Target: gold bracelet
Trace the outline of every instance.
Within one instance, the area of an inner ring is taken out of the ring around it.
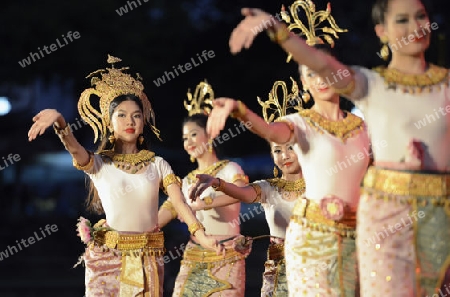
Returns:
[[[289,30],[285,24],[280,23],[278,28],[275,28],[267,30],[267,33],[271,41],[281,44],[290,38],[291,34],[290,30]]]
[[[86,171],[92,168],[94,162],[94,158],[92,153],[91,152],[87,152],[89,153],[89,161],[86,165],[82,166],[77,163],[76,159],[73,158],[73,165],[76,169],[84,171]]]
[[[198,222],[193,223],[188,226],[188,229],[191,235],[194,236],[195,236],[195,232],[196,232],[201,229],[203,229],[205,232],[205,228],[200,222],[196,221]]]
[[[211,205],[213,202],[213,198],[210,196],[205,196],[207,197],[203,198],[203,203],[204,201],[205,205]],[[209,210],[213,208],[210,207],[206,207],[202,210]]]
[[[254,189],[256,193],[256,198],[250,203],[254,203],[262,201],[261,200],[261,189],[259,185],[252,183],[250,183],[249,186],[250,186]]]
[[[54,122],[53,127],[55,132],[59,137],[63,137],[67,136],[71,132],[71,128],[69,124],[67,123],[66,122],[66,127],[62,128],[57,127]]]
[[[334,88],[335,93],[342,95],[351,95],[355,89],[355,85],[354,72],[352,69],[349,69],[350,74],[352,75],[351,80],[344,88]]]
[[[247,107],[246,106],[242,101],[238,100],[237,103],[237,108],[229,115],[233,118],[242,118],[246,115],[247,111]]]
[[[162,209],[166,209],[170,211],[172,216],[172,219],[174,219],[178,217],[178,215],[174,207],[172,202],[170,200],[166,200],[161,206],[160,208]]]
[[[225,185],[224,181],[222,179],[218,178],[217,178],[219,182],[220,183],[216,186],[212,186],[212,188],[216,191],[218,191],[223,192]]]

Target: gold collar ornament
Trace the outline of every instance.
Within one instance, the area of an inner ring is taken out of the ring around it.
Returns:
[[[290,7],[290,13],[292,16],[292,21],[288,11],[286,11],[283,4],[281,14],[282,19],[288,24],[288,30],[296,34],[300,37],[306,38],[306,42],[309,46],[313,46],[316,44],[323,44],[326,42],[333,48],[335,44],[332,35],[335,39],[339,38],[337,33],[347,32],[348,30],[340,28],[331,14],[331,6],[328,2],[326,10],[321,10],[317,11],[314,3],[310,0],[303,0],[299,1],[295,1]],[[307,27],[300,19],[298,12],[302,10],[305,12],[308,25]],[[329,26],[318,27],[323,21],[328,21]],[[287,58],[287,62],[291,61],[292,56],[290,53]],[[320,32],[321,30],[322,34],[317,35],[316,32]],[[297,33],[293,30],[298,30],[301,31]]]
[[[199,83],[196,87],[193,95],[189,89],[187,93],[188,100],[184,102],[184,106],[188,112],[188,116],[191,116],[195,114],[202,114],[209,115],[212,109],[214,97],[214,92],[210,84],[208,84],[206,80]]]
[[[91,78],[91,88],[84,90],[80,96],[78,103],[78,108],[80,115],[84,121],[90,125],[94,131],[94,144],[100,137],[100,141],[104,137],[110,124],[109,107],[111,102],[118,96],[130,94],[138,96],[141,100],[143,107],[144,122],[149,124],[151,129],[156,136],[160,139],[160,132],[155,126],[155,115],[149,100],[143,91],[144,89],[141,76],[137,73],[137,80],[123,71],[129,69],[129,67],[115,68],[114,64],[120,62],[122,59],[108,55],[107,63],[111,64],[111,68],[101,69],[93,72],[85,78]],[[90,101],[92,95],[96,95],[99,99],[99,104],[100,111],[92,106]]]
[[[269,93],[269,100],[263,101],[257,96],[258,103],[262,106],[263,116],[264,120],[268,123],[272,122],[277,121],[288,114],[287,112],[291,109],[298,111],[302,110],[302,101],[300,97],[298,85],[292,77],[290,77],[292,84],[291,92],[288,92],[287,84],[283,81],[276,81],[273,86],[271,91]],[[279,95],[279,89],[281,89],[282,100],[280,102]]]
[[[151,162],[153,162],[155,157],[155,153],[147,150],[142,150],[137,153],[133,154],[119,154],[112,150],[105,150],[100,152],[100,155],[105,156],[111,160],[114,164],[116,168],[128,171],[133,174],[137,172],[146,166]]]
[[[398,90],[398,89],[404,93],[418,94],[423,93],[431,93],[436,87],[438,90],[442,87],[448,87],[450,81],[449,70],[445,68],[430,64],[426,72],[422,74],[406,74],[394,69],[380,66],[373,69],[383,78],[388,89]]]
[[[199,174],[206,174],[215,177],[218,172],[226,166],[229,162],[229,160],[223,160],[216,162],[203,170],[201,170],[197,169],[190,172],[187,176],[187,178],[189,182],[189,184],[195,183],[197,180],[196,175]]]
[[[305,190],[305,182],[303,178],[300,178],[294,181],[290,181],[280,178],[273,178],[271,179],[267,179],[267,181],[271,186],[275,187],[280,191],[292,192],[296,192],[300,194],[303,194]]]
[[[307,122],[311,127],[315,128],[318,132],[323,133],[323,130],[327,131],[330,134],[341,139],[344,142],[349,138],[354,136],[360,133],[364,128],[364,122],[360,117],[356,116],[351,113],[344,111],[345,115],[346,115],[344,119],[339,121],[331,121],[327,119],[315,111],[311,109],[303,110],[299,113]]]

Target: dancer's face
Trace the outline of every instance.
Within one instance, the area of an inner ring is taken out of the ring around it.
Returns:
[[[433,30],[430,23],[428,15],[421,1],[419,0],[389,0],[388,9],[385,15],[385,20],[384,24],[376,25],[375,30],[379,38],[386,35],[393,55],[415,56],[420,55],[429,47],[431,31]]]
[[[326,81],[316,73],[316,72],[304,65],[302,65],[300,69],[301,73],[301,79],[303,87],[309,91],[311,95],[314,99],[314,101],[329,101],[335,96],[335,89],[331,86],[332,82],[326,83]]]
[[[112,115],[111,119],[111,123],[115,138],[123,142],[128,143],[135,143],[140,134],[142,134],[144,125],[143,113],[135,101],[127,100],[122,102],[117,106]]]
[[[183,125],[183,145],[186,152],[192,157],[197,158],[203,155],[207,151],[208,145],[208,137],[205,129],[200,126],[194,122],[188,122]]]
[[[293,148],[295,142],[293,138],[289,142],[282,144],[278,144],[271,141],[271,150],[275,165],[285,174],[298,174],[302,171],[296,154]]]

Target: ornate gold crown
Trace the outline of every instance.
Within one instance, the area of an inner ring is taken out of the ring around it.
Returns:
[[[160,134],[159,130],[155,127],[155,115],[150,103],[146,95],[143,91],[144,87],[142,83],[142,77],[137,73],[137,79],[122,71],[130,69],[127,67],[123,67],[119,69],[114,68],[114,64],[123,60],[109,55],[106,63],[111,64],[111,68],[101,69],[91,73],[85,78],[91,78],[91,85],[94,87],[85,90],[81,93],[78,103],[78,108],[80,115],[84,121],[90,125],[94,131],[94,142],[96,142],[100,135],[100,140],[104,137],[110,124],[109,107],[113,99],[121,95],[132,94],[138,96],[141,100],[143,107],[144,121],[149,124],[152,130],[159,139]],[[91,95],[95,95],[99,98],[99,102],[100,112],[91,105]],[[101,78],[95,75],[101,74]]]
[[[184,102],[184,106],[188,112],[188,115],[191,116],[199,113],[207,115],[211,112],[213,104],[214,96],[214,92],[210,84],[208,84],[206,80],[199,83],[196,87],[194,94],[190,93],[190,88],[187,93],[188,100]]]
[[[290,7],[290,13],[292,16],[292,22],[288,13],[282,5],[281,17],[288,25],[288,30],[296,34],[301,37],[305,36],[307,45],[312,46],[316,44],[324,44],[324,39],[332,47],[334,47],[334,41],[332,36],[337,39],[339,38],[337,33],[347,32],[348,30],[340,28],[336,23],[331,13],[331,6],[328,2],[326,10],[316,11],[315,4],[310,0],[297,0]],[[304,10],[308,21],[308,27],[299,19],[298,12],[300,9]],[[317,27],[325,20],[327,20],[330,26]],[[288,55],[287,61],[288,63],[292,57],[291,53]],[[317,30],[323,34],[316,35]],[[300,32],[294,32],[294,30],[299,30]]]
[[[276,121],[280,118],[287,115],[287,110],[292,109],[299,111],[303,109],[298,86],[295,80],[291,77],[292,84],[291,93],[289,93],[285,81],[276,81],[273,86],[269,94],[269,100],[263,101],[257,96],[258,103],[262,106],[264,119],[267,123]],[[278,89],[281,88],[282,92],[282,102],[278,97]]]

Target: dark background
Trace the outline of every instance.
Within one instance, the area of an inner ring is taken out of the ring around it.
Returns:
[[[82,215],[94,221],[100,217],[85,212],[83,203],[86,196],[84,175],[72,167],[70,157],[51,129],[31,144],[27,140],[27,131],[32,123],[31,117],[43,108],[56,108],[72,123],[79,122],[76,106],[79,94],[90,86],[86,76],[92,71],[106,67],[107,53],[123,59],[121,66],[130,66],[133,73],[139,72],[144,79],[147,94],[155,110],[157,127],[161,130],[163,142],[152,138],[152,149],[170,163],[177,174],[183,176],[194,168],[182,148],[181,135],[181,122],[186,113],[183,104],[188,89],[193,90],[200,81],[206,79],[213,86],[216,96],[226,96],[241,99],[254,111],[261,113],[256,97],[266,99],[275,80],[286,80],[290,88],[289,76],[298,79],[297,66],[293,62],[285,64],[286,54],[264,34],[256,38],[252,48],[234,56],[229,53],[228,39],[231,32],[241,19],[240,7],[259,7],[273,14],[279,12],[282,4],[289,6],[292,2],[274,1],[221,1],[215,0],[135,1],[103,0],[83,1],[3,1],[0,10],[0,97],[8,97],[12,106],[11,113],[0,117],[0,166],[5,167],[8,154],[19,154],[20,160],[0,170],[0,253],[48,225],[57,224],[58,231],[20,251],[0,260],[0,296],[84,296],[84,268],[71,269],[84,249],[75,232],[76,219]],[[343,62],[371,67],[384,63],[375,53],[380,49],[370,18],[371,1],[332,0],[332,13],[340,27],[349,29],[348,33],[341,34],[335,48],[336,54]],[[219,146],[223,156],[239,163],[252,180],[271,176],[272,164],[266,142],[246,131]],[[445,0],[428,2],[431,19],[440,26],[432,35],[432,43],[427,55],[431,62],[449,67],[449,31],[448,14],[444,8]],[[255,242],[253,250],[247,261],[247,296],[259,296],[267,240]],[[215,57],[157,87],[153,81],[175,66],[189,62],[204,50],[214,51]],[[22,68],[18,63],[45,45],[49,45],[69,31],[78,31],[82,37]],[[167,249],[174,253],[188,237],[186,226],[174,221],[165,228]],[[267,234],[268,230],[263,215],[247,220],[242,226],[242,233],[250,235]],[[179,263],[178,258],[166,265],[165,290],[167,297],[171,292]],[[81,124],[73,133],[87,148],[92,149],[93,133],[88,126]],[[129,11],[121,16],[115,11],[126,5]],[[315,1],[318,10],[326,7],[326,1]],[[229,120],[228,127],[233,127],[235,121]],[[246,213],[247,206],[243,205],[242,212]]]

